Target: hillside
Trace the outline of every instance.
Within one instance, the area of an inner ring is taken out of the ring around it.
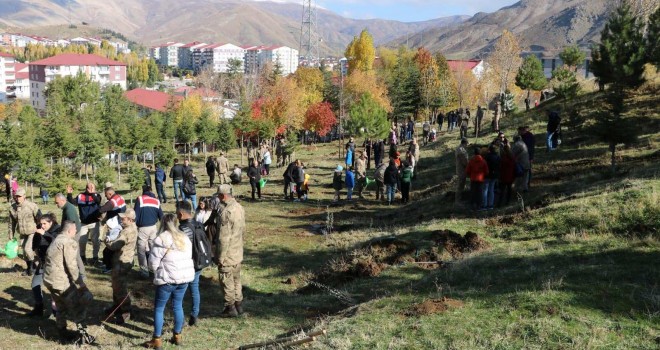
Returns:
[[[552,154],[544,150],[545,121],[538,109],[501,122],[509,139],[521,123],[531,125],[537,144],[532,186],[522,199],[492,211],[476,213],[453,203],[454,150],[459,141],[457,133],[441,133],[438,141],[422,148],[410,204],[387,206],[374,200],[373,184],[367,191],[365,200],[332,204],[331,171],[340,162],[336,143],[302,147],[294,154],[304,162],[311,177],[310,200],[304,203],[282,202],[282,169],[273,169],[261,201],[249,201],[249,184],[236,185],[233,190],[246,210],[247,224],[242,277],[246,315],[238,319],[220,319],[222,294],[216,269],[205,269],[200,280],[202,301],[199,325],[182,330],[186,349],[234,349],[242,345],[324,329],[329,332],[308,347],[320,350],[377,349],[454,349],[458,350],[499,349],[657,349],[660,333],[660,302],[657,291],[660,280],[660,179],[660,119],[657,92],[637,95],[627,105],[642,133],[637,143],[619,149],[619,172],[610,174],[607,145],[592,138],[593,107],[603,102],[599,92],[582,96],[572,105],[587,122],[576,125],[567,117],[562,146]],[[100,322],[103,308],[112,304],[110,280],[98,267],[89,267],[87,284],[95,296],[88,318],[91,333],[98,338],[99,348],[136,348],[152,336],[154,288],[151,281],[139,279],[137,269],[129,276],[134,315],[124,326]],[[22,261],[0,258],[0,327],[15,347],[65,349],[57,345],[54,319],[30,319],[23,316],[31,307],[30,278],[20,276]],[[198,197],[212,195],[200,156],[192,162],[200,181]],[[167,311],[163,338],[171,336],[172,317]],[[490,132],[477,140],[470,136],[470,143],[485,144],[494,136]],[[118,183],[120,193],[130,199],[136,195]],[[237,150],[230,151],[229,162],[240,162]],[[0,214],[0,227],[6,227],[7,210]],[[175,211],[172,201],[163,206],[166,213]],[[60,212],[51,202],[41,210]],[[186,314],[190,309],[190,296],[184,298]],[[556,109],[560,104],[542,105],[543,109]],[[319,233],[331,224],[332,234]],[[74,187],[84,189],[83,180]],[[0,246],[7,236],[0,234]]]
[[[492,13],[479,13],[459,25],[442,28],[433,28],[422,31],[408,38],[403,36],[389,43],[390,47],[403,44],[408,40],[412,46],[423,46],[449,53],[454,58],[484,57],[504,29],[511,30],[517,35],[524,50],[547,51],[554,52],[566,46],[576,44],[583,47],[588,47],[594,42],[598,41],[608,13],[608,1],[578,0],[522,0],[516,3]]]
[[[95,27],[112,29],[147,45],[159,44],[165,41],[179,41],[232,42],[240,44],[282,44],[298,48],[302,5],[283,2],[261,2],[230,0],[194,0],[188,1],[162,0],[87,0],[83,1],[67,0],[34,0],[18,2],[11,0],[0,0],[0,25],[23,28],[72,23],[79,25],[83,21]],[[345,18],[326,10],[319,10],[319,30],[323,38],[322,47],[325,54],[340,55],[352,38],[365,28],[370,30],[377,44],[387,42],[402,34],[413,33],[429,28],[456,24],[464,20],[465,16],[457,16],[422,22],[408,23],[386,20],[358,20]]]

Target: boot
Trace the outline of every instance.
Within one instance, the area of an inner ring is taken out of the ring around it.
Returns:
[[[153,337],[152,340],[149,341],[143,344],[145,348],[160,350],[162,349],[162,339],[159,337]]]
[[[170,341],[173,344],[177,346],[183,345],[182,344],[182,335],[179,333],[174,333]]]
[[[243,308],[242,307],[242,301],[236,301],[234,305],[237,313],[238,315],[242,315],[244,312]]]
[[[233,305],[227,305],[223,311],[220,316],[223,318],[233,318],[238,317],[238,313],[236,309],[235,305],[231,304]]]
[[[27,261],[27,270],[26,270],[20,275],[25,276],[32,276],[33,274],[33,270],[34,262],[32,261]]]
[[[28,317],[43,317],[44,313],[44,305],[42,304],[36,304],[30,312],[25,315]]]
[[[191,327],[196,325],[197,323],[197,317],[193,316],[190,316],[189,320],[188,325],[191,326]]]
[[[90,344],[90,345],[95,343],[95,337],[88,333],[85,325],[80,323],[76,325],[78,330],[77,333],[77,337],[76,344],[79,346],[86,345]]]
[[[70,344],[74,342],[74,341],[78,339],[78,333],[73,331],[71,331],[65,328],[59,328],[58,331],[59,341],[61,345]]]

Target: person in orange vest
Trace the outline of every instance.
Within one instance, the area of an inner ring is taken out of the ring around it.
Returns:
[[[134,209],[136,217],[135,222],[138,228],[137,247],[138,259],[141,277],[147,278],[149,277],[147,261],[147,256],[151,243],[157,234],[157,223],[163,218],[163,213],[160,201],[157,199],[150,186],[143,186],[143,193],[136,200]]]
[[[470,179],[470,185],[472,205],[474,210],[480,210],[484,208],[484,203],[482,203],[482,186],[489,172],[488,164],[481,155],[479,147],[475,147],[474,151],[474,155],[469,162],[466,169],[466,174]]]

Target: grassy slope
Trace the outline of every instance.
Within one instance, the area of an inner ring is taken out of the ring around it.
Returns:
[[[266,199],[258,204],[243,200],[249,220],[244,275],[247,316],[236,321],[216,318],[222,308],[216,271],[206,270],[202,282],[202,318],[200,326],[183,330],[188,349],[227,348],[319,327],[328,328],[329,336],[314,344],[315,349],[517,349],[656,348],[660,337],[659,252],[658,234],[660,218],[658,166],[660,135],[657,97],[643,96],[636,98],[634,114],[646,116],[641,125],[645,131],[637,145],[620,150],[621,166],[617,176],[609,176],[607,148],[589,138],[588,127],[567,129],[561,150],[548,155],[542,147],[543,122],[532,113],[509,123],[508,135],[517,123],[532,124],[538,143],[534,186],[523,202],[530,211],[521,215],[519,203],[493,213],[476,215],[453,207],[453,197],[448,191],[454,165],[451,150],[457,145],[457,134],[443,135],[438,142],[422,149],[422,159],[413,195],[415,199],[409,206],[383,207],[370,200],[326,209],[331,197],[330,174],[337,163],[337,144],[301,149],[297,155],[308,164],[314,186],[308,203],[281,202],[281,169],[275,169],[265,192]],[[422,250],[433,245],[431,237],[439,229],[476,232],[490,243],[491,249],[453,260],[444,254],[449,267],[430,271],[411,264],[390,266],[376,277],[336,281],[329,287],[352,299],[354,306],[343,304],[329,292],[298,294],[293,292],[306,284],[301,279],[329,266],[361,258],[356,253],[343,260],[338,257],[374,238],[392,236],[411,242]],[[31,304],[29,279],[20,276],[18,270],[3,267],[0,277],[0,325],[12,342],[27,348],[48,346],[54,348],[54,320],[28,321],[20,316]],[[109,325],[102,329],[96,321],[111,299],[109,277],[92,268],[90,276],[98,307],[90,311],[91,328],[104,348],[129,348],[149,338],[153,292],[150,282],[135,280],[133,286],[137,316],[125,327]],[[425,299],[447,296],[464,302],[464,307],[426,316],[405,316],[404,311]],[[329,211],[341,232],[326,236],[309,234],[311,224],[324,224]],[[167,315],[166,337],[171,330],[171,315]],[[239,194],[248,195],[248,185],[238,187]],[[592,95],[577,105],[595,103]],[[292,276],[294,284],[281,283]],[[166,210],[174,210],[168,202]]]

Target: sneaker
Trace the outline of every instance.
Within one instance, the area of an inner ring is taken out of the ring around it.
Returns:
[[[112,269],[107,267],[103,268],[102,272],[103,274],[107,274],[111,273]]]
[[[298,199],[294,199],[294,202],[299,202],[302,200]]]

